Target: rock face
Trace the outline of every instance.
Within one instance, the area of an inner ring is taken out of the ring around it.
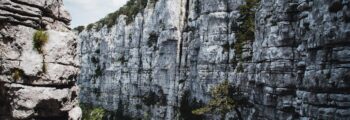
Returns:
[[[83,103],[102,107],[110,111],[122,111],[122,115],[146,119],[193,119],[200,116],[191,115],[190,110],[196,108],[210,99],[210,89],[215,85],[225,80],[239,87],[253,105],[249,108],[239,108],[244,119],[350,119],[350,0],[261,0],[255,8],[247,8],[255,12],[255,17],[249,18],[255,20],[255,26],[251,26],[247,18],[248,14],[242,10],[250,6],[249,0],[150,0],[144,10],[138,13],[130,23],[126,21],[128,16],[120,15],[116,21],[115,25],[110,28],[106,26],[96,29],[97,24],[91,29],[85,30],[79,34],[81,50],[81,74],[78,79],[81,89],[80,99]],[[249,35],[240,33],[244,29],[248,29],[255,28],[255,33]],[[226,119],[235,118],[235,113],[231,112]],[[206,115],[208,119],[218,116]],[[113,114],[108,117],[113,118]]]
[[[78,97],[79,88],[75,85],[76,77],[79,73],[79,62],[76,35],[69,29],[70,16],[64,9],[62,0],[0,0],[0,59],[0,120],[27,119],[78,119],[81,115],[81,111],[78,105]],[[43,52],[39,52],[34,45],[34,36],[39,29],[44,30],[47,37],[47,42],[40,48]]]

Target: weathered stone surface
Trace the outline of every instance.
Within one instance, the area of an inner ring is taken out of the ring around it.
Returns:
[[[65,88],[59,89],[52,87],[35,87],[17,84],[10,84],[6,83],[0,88],[8,90],[5,99],[11,101],[10,107],[14,110],[10,111],[1,111],[4,112],[11,112],[11,116],[17,119],[38,118],[52,119],[56,118],[67,119],[68,117],[68,112],[72,110],[75,105],[78,101],[77,97],[78,89],[77,85],[71,88]]]
[[[2,0],[0,3],[0,11],[1,11],[0,15],[1,15],[0,19],[1,21],[5,21],[9,23],[18,24],[25,26],[37,28],[44,27],[48,29],[64,30],[62,27],[67,28],[66,24],[70,24],[69,23],[71,19],[69,13],[64,9],[62,0],[7,0]]]
[[[79,34],[81,50],[81,74],[78,79],[81,89],[80,101],[102,107],[112,111],[123,108],[125,114],[135,117],[149,117],[155,119],[178,119],[181,115],[182,100],[187,99],[183,96],[185,91],[190,91],[189,99],[196,100],[189,105],[208,101],[210,88],[221,81],[228,80],[233,84],[239,86],[255,107],[241,109],[244,119],[350,119],[349,113],[350,75],[350,59],[349,55],[350,45],[349,0],[341,0],[334,1],[326,0],[316,0],[312,1],[304,0],[261,0],[255,15],[255,40],[238,43],[236,32],[242,24],[239,6],[244,5],[245,0],[158,0],[155,6],[148,4],[145,10],[137,15],[132,23],[127,25],[125,21],[126,16],[120,16],[116,24],[111,28],[104,27],[100,30],[85,30]],[[236,54],[238,50],[230,46],[241,45],[242,53]],[[150,95],[156,98],[151,102],[147,101]],[[233,117],[234,113],[226,117]],[[209,120],[213,116],[207,116]]]
[[[0,112],[0,119],[69,119],[78,120],[81,115],[81,111],[78,105],[78,97],[79,89],[75,84],[76,78],[79,73],[79,63],[76,36],[69,28],[70,17],[63,7],[62,0],[0,0],[0,59]],[[34,47],[33,36],[38,29],[43,29],[48,35],[48,42],[42,47],[43,53],[38,52]]]

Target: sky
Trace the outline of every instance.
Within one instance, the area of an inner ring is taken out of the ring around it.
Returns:
[[[99,20],[104,17],[108,14],[117,10],[127,2],[127,0],[63,0],[65,9],[69,12],[72,18],[71,25],[72,28],[77,27],[75,26],[85,25],[85,26],[91,23],[93,23]]]

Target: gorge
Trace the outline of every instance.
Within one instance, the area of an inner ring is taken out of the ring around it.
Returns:
[[[0,53],[0,119],[72,119],[72,120],[97,118],[111,120],[143,119],[148,120],[191,120],[204,119],[285,120],[299,119],[304,120],[323,119],[350,120],[350,0],[131,0],[117,11],[94,23],[72,29],[68,28],[70,17],[62,5],[62,0],[0,0]],[[224,118],[218,113],[199,115],[193,113],[192,111],[204,106],[212,100],[212,91],[218,84],[226,82],[237,89],[233,94],[239,94],[237,110],[228,111]],[[48,41],[41,49],[33,48],[33,37],[40,30],[48,34]]]

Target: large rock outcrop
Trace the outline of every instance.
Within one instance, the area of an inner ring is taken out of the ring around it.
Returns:
[[[79,63],[76,36],[68,26],[71,18],[68,13],[64,9],[62,0],[0,0],[0,63],[0,120],[27,119],[78,119],[81,115],[81,111],[78,105],[78,88],[75,83],[77,77],[79,73]],[[48,40],[39,48],[35,44],[34,39]],[[41,30],[41,35],[45,33],[47,37],[35,37]]]
[[[130,16],[120,15],[113,26],[98,23],[89,25],[87,30],[82,31],[79,35],[81,43],[81,74],[79,78],[81,89],[80,100],[84,103],[96,106],[101,106],[110,111],[115,111],[119,115],[143,118],[164,119],[194,119],[201,116],[193,116],[190,111],[211,99],[209,93],[211,87],[227,79],[234,85],[239,86],[244,94],[248,97],[253,106],[249,108],[241,108],[243,119],[350,119],[350,31],[350,0],[261,0],[256,7],[251,7],[252,0],[149,0],[145,8],[130,20]],[[243,33],[253,28],[255,32],[250,34]],[[225,117],[235,117],[234,112]],[[250,18],[254,21],[255,25],[249,22]],[[254,10],[253,17],[248,15]],[[116,117],[111,113],[110,118]],[[216,117],[207,115],[207,118]]]

